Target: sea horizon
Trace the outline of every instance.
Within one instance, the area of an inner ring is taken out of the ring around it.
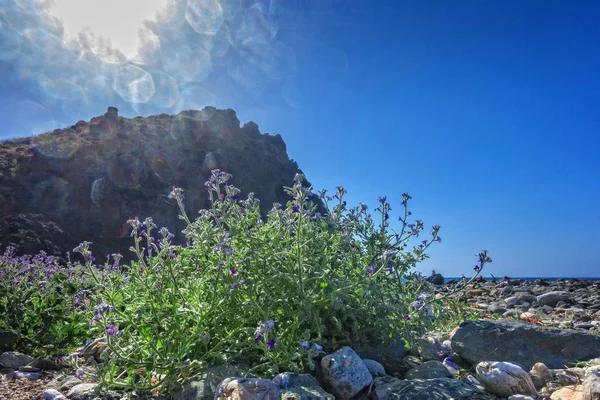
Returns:
[[[600,280],[600,277],[523,277],[509,276],[507,277],[503,276],[499,277],[493,276],[481,276],[486,280],[491,281],[498,280],[502,280],[506,278],[513,280],[521,280],[525,281],[532,282],[539,279],[542,279],[549,282],[553,282],[559,280],[588,280],[593,281]],[[454,280],[454,281],[458,281],[462,279],[462,277],[444,277],[444,281],[447,282]],[[467,279],[471,279],[468,276]]]

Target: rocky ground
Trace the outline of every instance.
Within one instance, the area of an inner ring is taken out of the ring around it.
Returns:
[[[249,368],[243,365],[229,365],[215,366],[186,383],[181,391],[173,395],[173,399],[206,399],[215,397],[237,399],[423,399],[522,399],[583,400],[600,399],[600,281],[563,280],[554,282],[502,279],[475,282],[460,295],[470,309],[482,312],[481,319],[466,322],[449,334],[429,334],[420,339],[410,351],[406,351],[402,343],[396,343],[385,348],[354,349],[345,347],[322,358],[316,378],[310,375],[281,374],[270,380],[240,378]],[[59,370],[48,360],[36,360],[24,355],[4,351],[0,356],[0,399],[125,399],[124,393],[96,394],[96,383],[83,381],[71,375],[71,371]],[[82,357],[92,364],[103,346],[100,340],[81,351]],[[444,296],[451,293],[456,283],[436,285],[437,296]],[[0,330],[0,345],[4,341]]]

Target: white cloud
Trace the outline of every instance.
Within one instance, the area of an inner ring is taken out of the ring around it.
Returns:
[[[117,106],[122,115],[145,115],[161,113],[176,113],[183,109],[196,109],[208,105],[238,109],[246,105],[256,106],[256,99],[271,85],[284,83],[292,88],[296,67],[295,50],[279,39],[278,11],[269,0],[249,1],[227,0],[13,0],[8,7],[0,7],[0,59],[9,75],[4,81],[16,82],[32,94],[28,99],[52,111],[55,118],[68,124],[103,113],[108,105]],[[25,127],[23,134],[29,135],[34,127]]]

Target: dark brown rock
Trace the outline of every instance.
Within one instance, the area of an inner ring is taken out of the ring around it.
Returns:
[[[115,107],[110,107],[105,115],[92,118],[90,122],[79,121],[73,126],[33,137],[0,142],[0,207],[3,217],[0,221],[0,246],[15,245],[18,255],[43,250],[50,254],[63,255],[85,240],[89,241],[97,262],[103,263],[107,254],[119,252],[128,259],[132,242],[126,221],[135,216],[152,218],[159,228],[165,226],[176,235],[175,243],[183,244],[184,238],[181,232],[185,225],[178,218],[179,211],[175,202],[167,197],[173,185],[184,188],[186,211],[191,218],[201,209],[210,206],[204,185],[210,174],[210,169],[217,168],[232,174],[230,183],[242,190],[242,199],[251,191],[261,202],[261,211],[265,216],[274,201],[284,205],[289,199],[282,186],[292,186],[295,173],[301,172],[296,163],[288,157],[285,144],[280,135],[261,134],[256,123],[248,122],[242,129],[234,111],[208,107],[200,111],[183,111],[173,116],[163,114],[148,117],[122,118]]]

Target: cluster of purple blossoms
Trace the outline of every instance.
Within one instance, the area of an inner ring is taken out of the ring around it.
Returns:
[[[415,302],[410,303],[409,308],[414,312],[418,312],[430,317],[434,316],[433,306],[429,303],[427,303],[427,299],[431,298],[431,294],[425,292],[418,294],[418,300],[414,301]]]
[[[183,190],[184,189],[173,186],[172,189],[172,190],[168,196],[169,199],[174,199],[179,202],[182,202],[184,198]]]
[[[246,282],[245,280],[241,280],[238,282],[234,282],[232,285],[232,289],[235,289],[240,287],[244,285]]]
[[[122,331],[118,329],[115,323],[111,323],[107,325],[106,325],[105,329],[106,329],[107,334],[112,337],[113,336],[122,334]]]
[[[114,306],[105,304],[100,302],[94,309],[94,316],[90,322],[91,323],[88,324],[93,325],[101,319],[102,315],[106,314],[111,311],[112,311],[116,310]]]
[[[300,348],[305,350],[309,350],[310,348],[311,343],[309,341],[303,340],[300,343]],[[314,349],[319,353],[324,351],[322,346],[318,344],[315,342],[312,343]]]
[[[265,334],[265,328],[267,333],[271,333],[274,328],[275,324],[272,319],[263,323],[262,320],[259,324],[255,332],[255,344],[261,343],[263,339],[263,335]],[[276,340],[272,338],[265,343],[270,350],[274,348]]]

